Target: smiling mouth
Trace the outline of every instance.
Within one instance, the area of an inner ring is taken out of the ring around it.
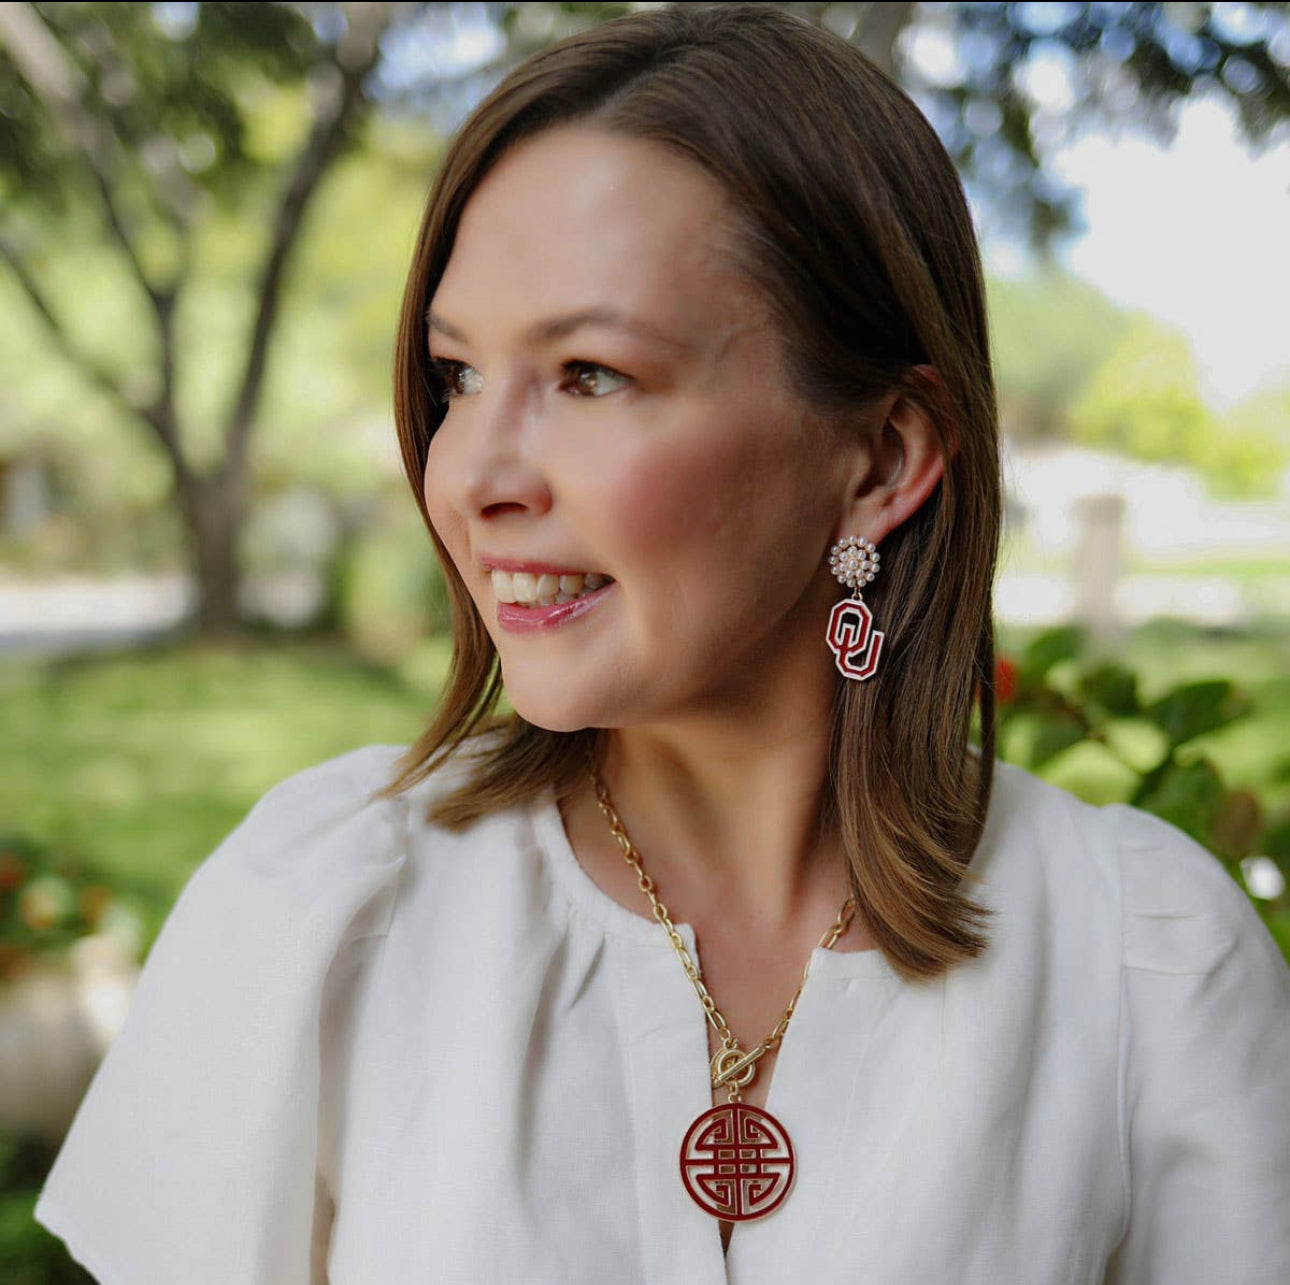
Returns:
[[[545,607],[572,602],[589,595],[613,582],[611,577],[597,573],[556,575],[492,570],[491,575],[492,590],[499,603],[512,604],[523,607]]]

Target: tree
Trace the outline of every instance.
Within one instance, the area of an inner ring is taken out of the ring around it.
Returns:
[[[1163,462],[1194,459],[1213,430],[1212,415],[1201,396],[1194,356],[1186,336],[1143,315],[1135,316],[1128,332],[1070,411],[1071,429],[1076,440],[1126,453],[1150,461]]]
[[[1196,469],[1216,491],[1232,495],[1275,494],[1278,476],[1286,464],[1287,448],[1282,433],[1290,408],[1285,390],[1260,392],[1221,417],[1204,403],[1194,356],[1186,336],[1144,315],[1134,316],[1121,340],[1069,410],[1069,427],[1075,440],[1153,462],[1184,463]]]
[[[195,563],[200,590],[200,625],[208,632],[226,632],[238,624],[236,538],[247,508],[247,449],[262,392],[271,337],[278,320],[283,284],[303,220],[326,174],[353,139],[368,106],[363,84],[379,58],[379,40],[390,19],[390,4],[351,4],[336,8],[333,33],[311,26],[302,10],[280,5],[201,4],[169,13],[157,6],[130,4],[13,4],[0,8],[0,41],[5,55],[0,77],[21,85],[3,116],[7,197],[27,214],[26,224],[5,228],[0,253],[69,362],[147,430],[168,460]],[[191,275],[196,242],[213,207],[263,183],[265,168],[278,171],[269,231],[255,275],[255,301],[240,372],[213,463],[194,464],[176,393],[176,366],[181,357],[176,311]],[[148,309],[153,328],[152,379],[135,387],[83,347],[32,269],[32,245],[40,240],[31,214],[43,205],[60,214],[91,193]],[[310,117],[306,134],[286,165],[264,167],[249,145],[245,96],[258,74],[304,85]]]
[[[1092,286],[1071,277],[1046,273],[1019,281],[991,277],[988,286],[993,358],[998,386],[1003,427],[1013,439],[1061,438],[1069,432],[1068,411],[1093,376],[1113,354],[1129,323],[1126,315]]]
[[[1207,444],[1206,455],[1201,465],[1219,492],[1242,496],[1274,496],[1284,488],[1285,473],[1290,461],[1290,382],[1257,389],[1222,416],[1217,432]]]
[[[1078,196],[1045,168],[1046,156],[1076,131],[1094,125],[1145,130],[1165,140],[1173,136],[1178,105],[1192,97],[1213,96],[1233,105],[1245,137],[1252,147],[1266,147],[1287,137],[1290,118],[1290,5],[1283,3],[1129,3],[956,3],[921,6],[899,41],[897,63],[902,79],[932,120],[960,168],[979,207],[1005,227],[1027,230],[1035,247],[1042,250],[1078,219]]]
[[[284,288],[312,207],[345,151],[361,142],[374,113],[452,125],[513,62],[567,32],[640,7],[628,4],[206,3],[0,4],[0,251],[30,311],[17,325],[39,319],[68,365],[105,395],[166,460],[199,584],[202,628],[219,632],[237,626],[237,544],[252,485],[248,447],[263,418],[265,379],[283,312]],[[1044,171],[1044,149],[1076,121],[1092,115],[1168,129],[1171,107],[1189,94],[1217,92],[1235,103],[1249,138],[1267,143],[1290,116],[1290,16],[1287,4],[947,4],[800,3],[783,6],[840,33],[904,79],[943,135],[977,200],[1045,245],[1074,218],[1075,200]],[[263,229],[258,258],[245,272],[246,317],[231,392],[216,424],[186,409],[181,388],[203,361],[202,332],[187,316],[212,222],[223,216]],[[78,287],[59,282],[59,248],[69,238],[105,238],[133,286],[133,310],[151,331],[124,360],[89,341]],[[297,105],[296,131],[265,143],[256,104],[268,86]]]

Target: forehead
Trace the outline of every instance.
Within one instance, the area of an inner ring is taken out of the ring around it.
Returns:
[[[692,330],[747,320],[757,294],[738,269],[733,252],[738,219],[720,186],[694,163],[658,143],[577,125],[557,127],[516,145],[499,160],[467,202],[447,267],[433,299],[434,310],[469,329],[473,316],[493,327],[590,307],[608,307],[647,315],[657,323]]]

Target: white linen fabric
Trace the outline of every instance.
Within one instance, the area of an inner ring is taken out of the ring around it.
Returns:
[[[35,1215],[103,1285],[607,1285],[833,1285],[1286,1285],[1290,1268],[1290,974],[1245,897],[1213,858],[1163,822],[1121,806],[1097,809],[1001,764],[986,832],[971,865],[976,898],[996,911],[986,955],[925,986],[902,983],[879,952],[817,952],[773,1077],[768,1109],[786,1124],[799,1156],[795,1189],[773,1215],[737,1226],[724,1259],[716,1223],[694,1206],[680,1184],[677,1148],[692,1119],[710,1106],[705,1018],[661,927],[612,901],[578,865],[551,800],[495,815],[454,836],[426,824],[424,810],[442,775],[395,801],[371,801],[399,750],[375,746],[316,767],[275,787],[191,878],[150,954],[127,1021],[96,1077],[44,1187]]]

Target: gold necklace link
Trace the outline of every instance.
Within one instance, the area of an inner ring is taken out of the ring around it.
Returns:
[[[671,919],[665,904],[658,897],[654,881],[644,870],[638,852],[613,804],[607,786],[593,770],[592,780],[599,806],[624,857],[636,873],[638,886],[650,901],[654,917],[666,930],[668,938],[701,1002],[706,1016],[721,1041],[721,1047],[711,1060],[712,1087],[727,1086],[730,1102],[740,1101],[740,1090],[753,1082],[759,1058],[777,1047],[785,1034],[809,974],[809,963],[786,1011],[764,1042],[748,1053],[741,1048],[703,981],[699,970]],[[830,949],[849,926],[855,910],[855,899],[848,897],[836,921],[819,943],[819,948]]]

